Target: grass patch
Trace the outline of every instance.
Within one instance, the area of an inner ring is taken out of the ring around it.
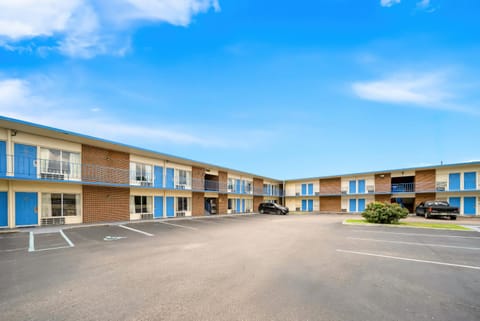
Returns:
[[[441,223],[419,222],[398,222],[400,223],[390,224],[378,224],[380,225],[384,225],[389,226],[387,225],[401,226],[412,227],[433,228],[439,228],[453,230],[471,231],[471,229],[466,227],[455,224],[447,223]],[[367,225],[372,224],[362,219],[348,219],[344,222],[354,224],[362,224]]]

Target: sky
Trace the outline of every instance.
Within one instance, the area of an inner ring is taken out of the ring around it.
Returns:
[[[37,123],[279,179],[289,179],[480,160],[480,2],[473,0],[301,0],[294,1],[252,0],[0,0],[0,115]]]

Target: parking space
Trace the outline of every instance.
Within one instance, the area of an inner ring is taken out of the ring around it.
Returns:
[[[249,215],[151,221],[74,228],[64,227],[62,233],[49,230],[44,234],[34,234],[35,252],[28,252],[30,233],[19,233],[0,237],[0,249],[23,248],[10,254],[0,253],[0,282],[2,289],[0,304],[5,320],[21,319],[27,311],[37,320],[48,319],[53,310],[58,320],[135,320],[139,319],[192,320],[396,320],[480,320],[480,312],[480,233],[451,231],[353,226],[342,225],[343,217],[335,215]],[[115,299],[104,300],[114,292]]]

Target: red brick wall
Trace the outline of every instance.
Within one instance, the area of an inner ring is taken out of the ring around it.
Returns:
[[[129,184],[129,171],[130,165],[129,154],[86,145],[82,145],[82,181],[99,182],[115,184]]]
[[[228,202],[228,195],[226,194],[219,194],[218,197],[218,202],[217,206],[218,210],[218,214],[227,214]]]
[[[130,197],[130,192],[129,188],[123,188],[83,185],[83,223],[120,221],[126,221],[130,219],[129,207]]]
[[[341,197],[339,196],[332,196],[330,197],[326,196],[324,197],[320,197],[320,211],[323,212],[341,212]]]
[[[416,171],[415,176],[415,191],[418,192],[431,192],[435,190],[436,173],[435,169],[431,169],[433,170],[428,170]]]
[[[264,199],[262,196],[254,196],[253,199],[253,211],[256,212],[258,211],[258,206],[259,208],[260,203],[262,203]]]
[[[436,199],[436,194],[434,193],[424,193],[420,194],[416,194],[415,203],[415,207],[419,205],[422,202],[434,200]]]
[[[253,178],[253,185],[254,193],[255,195],[259,195],[263,194],[263,186],[264,182],[263,179],[257,178]],[[257,205],[256,207],[254,202],[254,208],[255,212],[258,207]],[[255,200],[254,201],[255,203]]]
[[[375,195],[375,200],[376,202],[387,203],[391,203],[391,195],[389,194],[382,194],[378,195]]]
[[[198,191],[203,191],[204,189],[205,169],[203,168],[196,167],[192,167],[192,189]]]
[[[375,192],[378,193],[384,192],[385,193],[390,193],[391,191],[391,174],[389,173],[384,173],[382,174],[376,174],[375,177]]]
[[[228,177],[227,172],[221,171],[218,172],[219,184],[219,192],[222,193],[227,193],[227,181]],[[226,210],[225,211],[224,213],[226,213]],[[221,212],[219,213],[223,213],[224,212]],[[224,208],[226,209],[226,207]],[[220,208],[219,209],[220,211]]]
[[[339,178],[331,178],[329,179],[320,179],[320,194],[326,195],[331,194],[340,194],[341,192],[341,179]]]
[[[202,216],[205,214],[204,193],[202,192],[192,192],[192,216]]]

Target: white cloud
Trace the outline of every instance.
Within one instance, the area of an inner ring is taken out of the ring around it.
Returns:
[[[97,106],[88,106],[88,102],[81,102],[75,99],[66,99],[49,94],[55,82],[45,77],[27,79],[16,78],[0,79],[0,114],[4,116],[23,120],[82,133],[103,138],[130,143],[137,145],[139,140],[143,146],[158,146],[160,142],[164,144],[172,143],[176,145],[198,146],[209,148],[230,148],[235,137],[227,137],[220,127],[219,132],[207,134],[203,128],[179,123],[158,123],[153,126],[146,124],[130,123],[117,118],[115,114]],[[247,149],[252,147],[250,141],[266,134],[263,132],[245,130],[245,135],[252,139],[246,139],[247,144],[234,146]]]
[[[419,8],[424,9],[429,7],[430,5],[430,0],[422,0],[418,2],[417,3],[417,8]]]
[[[193,16],[200,13],[205,12],[212,8],[216,11],[220,10],[218,0],[119,0],[106,2],[99,0],[14,0],[10,1],[0,1],[0,45],[10,50],[21,50],[32,47],[18,43],[26,41],[34,41],[38,39],[53,39],[56,44],[53,48],[46,49],[58,50],[63,54],[71,56],[88,58],[98,54],[110,54],[123,55],[129,48],[129,32],[133,27],[133,22],[163,22],[179,26],[188,26]],[[43,53],[48,52],[44,47],[40,46]]]
[[[391,75],[380,80],[356,82],[352,84],[352,91],[359,97],[366,100],[387,103],[436,109],[450,110],[460,112],[465,112],[478,115],[479,111],[471,107],[466,107],[462,104],[455,102],[459,99],[453,92],[454,87],[449,81],[450,74],[446,72],[425,72],[423,73],[416,72],[412,73],[402,73]]]
[[[381,0],[380,3],[382,7],[390,7],[396,4],[398,4],[402,1],[400,0]]]

